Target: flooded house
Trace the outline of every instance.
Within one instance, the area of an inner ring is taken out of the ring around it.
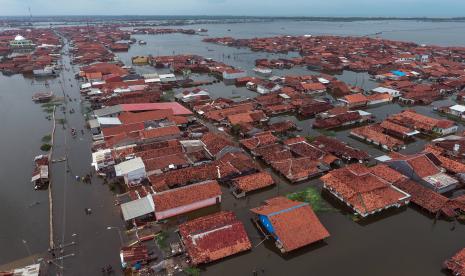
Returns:
[[[452,272],[453,274],[458,276],[465,275],[465,248],[463,248],[452,257],[445,261],[444,263],[444,267],[448,270]]]
[[[49,177],[49,156],[47,155],[39,155],[34,158],[34,169],[32,175],[31,182],[34,183],[34,189],[41,189],[48,186],[50,180]]]
[[[394,186],[393,183],[403,176],[391,169],[377,166],[368,168],[360,164],[353,164],[346,167],[332,171],[320,178],[323,182],[323,187],[336,198],[346,204],[356,214],[364,218],[383,211],[390,208],[399,208],[408,204],[411,196],[407,193]]]
[[[378,124],[371,125],[363,126],[355,128],[350,131],[350,135],[368,143],[371,143],[385,150],[392,151],[396,151],[405,148],[405,144],[403,141],[385,134],[382,127]]]
[[[247,193],[268,187],[275,184],[275,182],[270,173],[266,172],[258,172],[236,178],[232,180],[230,186],[234,196],[238,198],[246,196]]]
[[[350,162],[354,161],[358,162],[362,162],[367,160],[370,158],[369,154],[362,150],[352,147],[346,143],[342,142],[337,139],[326,136],[321,135],[314,138],[311,144],[321,150],[331,154],[345,161]]]
[[[196,210],[206,207],[218,204],[221,202],[221,196],[222,194],[221,189],[216,180],[210,180],[185,186],[156,193],[153,195],[154,209],[156,220],[161,220],[187,213]]]
[[[291,200],[284,197],[275,197],[265,201],[263,205],[250,210],[255,216],[254,220],[257,226],[265,236],[269,236],[273,238],[278,249],[283,253],[287,253],[311,244],[324,240],[330,236],[329,232],[322,224],[308,203],[300,202]]]
[[[179,234],[183,245],[192,264],[196,265],[216,261],[251,249],[252,245],[245,230],[243,223],[239,220],[233,212],[229,211],[222,211],[211,215],[205,216],[183,223],[179,225]]]
[[[452,121],[448,120],[441,120],[420,114],[413,110],[409,109],[396,114],[389,116],[387,120],[411,129],[416,130],[424,134],[429,135],[435,134],[438,135],[447,135],[455,133],[459,127]]]
[[[147,175],[144,162],[141,157],[137,157],[120,163],[114,166],[115,172],[116,177],[122,177],[125,183],[128,187],[132,187],[140,185],[143,180],[147,178]]]
[[[444,193],[455,189],[458,185],[459,181],[445,173],[445,169],[441,167],[441,162],[433,153],[417,153],[419,154],[403,155],[398,154],[393,158],[385,162],[388,166],[409,178],[421,184],[430,189],[439,193]]]

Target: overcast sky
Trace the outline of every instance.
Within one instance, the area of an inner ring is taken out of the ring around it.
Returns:
[[[274,16],[278,15],[287,16],[394,16],[398,17],[407,16],[449,17],[460,16],[465,16],[465,0],[0,0],[0,15],[28,15],[29,6],[33,15],[241,15]]]

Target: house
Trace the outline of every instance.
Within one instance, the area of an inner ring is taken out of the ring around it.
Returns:
[[[226,135],[209,132],[203,136],[201,140],[204,145],[205,149],[212,158],[219,159],[225,154],[229,152],[233,152],[240,151],[240,149],[236,148],[230,139]]]
[[[216,180],[211,180],[194,184],[157,193],[153,195],[154,209],[156,219],[160,220],[176,216],[183,214],[206,207],[215,205],[220,203],[222,194],[221,189]]]
[[[122,268],[131,268],[146,264],[150,261],[152,257],[149,255],[149,251],[146,245],[134,245],[134,246],[122,247],[120,251],[120,256],[121,264]]]
[[[388,103],[392,102],[393,98],[390,94],[386,93],[379,93],[377,94],[368,95],[367,98],[367,105],[370,106],[381,104]]]
[[[313,128],[332,129],[332,128],[345,127],[364,122],[371,120],[372,114],[361,110],[353,111],[347,111],[340,113],[334,115],[329,113],[332,110],[329,110],[328,113],[324,113],[319,117],[314,120]]]
[[[222,77],[225,83],[230,84],[234,84],[236,80],[236,79],[245,78],[247,75],[246,71],[235,69],[228,69],[222,72]]]
[[[291,200],[284,197],[277,197],[266,200],[264,205],[251,209],[251,212],[256,215],[255,221],[257,225],[266,235],[270,235],[275,239],[277,247],[284,253],[290,252],[308,245],[328,238],[330,234],[322,224],[308,203],[305,203]]]
[[[455,116],[461,119],[464,119],[465,117],[465,106],[463,105],[457,105],[459,104],[451,106],[446,109],[446,113],[450,114],[451,115]]]
[[[176,95],[175,96],[176,99],[185,103],[193,102],[203,98],[210,99],[210,94],[208,91],[201,89],[198,88],[191,91],[185,91]]]
[[[420,154],[406,155],[398,155],[390,160],[386,161],[386,164],[393,169],[401,173],[412,180],[417,182],[434,191],[440,193],[444,193],[455,189],[459,183],[459,181],[452,177],[446,174],[444,169],[440,166],[441,162],[433,153],[418,153]]]
[[[413,138],[416,135],[420,133],[419,131],[415,130],[409,128],[395,123],[387,120],[383,120],[385,121],[381,122],[380,126],[384,131],[385,134],[391,135],[397,138],[402,139],[404,140]]]
[[[147,176],[144,163],[141,157],[136,157],[138,158],[131,159],[127,161],[122,162],[114,166],[116,177],[123,177],[126,185],[130,187],[136,186],[140,185],[141,181],[145,179]]]
[[[263,132],[255,134],[253,137],[246,139],[240,140],[240,144],[245,148],[253,153],[253,149],[254,150],[259,147],[276,143],[278,140],[278,138],[270,132],[269,131],[267,132]]]
[[[126,222],[131,221],[135,219],[139,219],[148,217],[153,216],[154,210],[154,202],[151,194],[147,196],[124,203],[120,205],[122,213],[123,218]]]
[[[92,153],[92,161],[91,165],[94,166],[95,170],[98,172],[115,164],[115,161],[112,155],[112,153],[110,149],[104,149]]]
[[[364,218],[389,208],[399,208],[409,203],[410,195],[394,186],[391,178],[400,174],[393,170],[385,167],[378,171],[376,167],[368,168],[360,164],[353,164],[346,167],[332,171],[320,178],[323,182],[323,187],[338,199],[343,202],[358,215]]]
[[[413,110],[408,109],[396,114],[390,116],[387,120],[395,123],[421,132],[428,135],[434,134],[441,135],[446,135],[454,133],[457,131],[458,127],[453,121],[447,120],[440,120],[427,116],[420,114]]]
[[[358,127],[351,130],[350,135],[372,144],[376,145],[380,147],[385,150],[392,150],[396,151],[406,147],[403,141],[383,133],[383,128],[378,124],[374,124],[370,125]]]
[[[368,101],[367,97],[361,93],[356,93],[358,94],[353,94],[347,95],[342,98],[339,99],[339,101],[343,103],[343,105],[347,106],[349,108],[363,107],[367,105]]]
[[[272,161],[271,164],[272,168],[278,172],[291,182],[298,182],[306,180],[315,177],[319,175],[329,168],[324,167],[320,162],[310,157],[304,157],[296,158],[292,157],[284,159]]]
[[[254,173],[249,175],[241,176],[232,180],[231,183],[231,188],[234,194],[237,198],[244,197],[248,193],[260,189],[273,185],[275,183],[270,173],[266,172],[260,172]]]
[[[451,271],[454,275],[458,276],[465,275],[465,248],[463,248],[452,257],[444,262],[444,267]]]
[[[309,82],[311,83],[306,82],[302,82],[300,85],[300,86],[304,93],[309,94],[320,94],[326,92],[326,86],[320,82]]]
[[[317,136],[311,143],[312,145],[321,150],[331,154],[348,162],[355,161],[361,162],[369,159],[369,154],[363,151],[356,148],[350,146],[342,142],[337,139],[326,136]]]
[[[158,127],[154,128],[150,128],[140,131],[140,138],[141,142],[145,143],[158,141],[162,141],[176,139],[181,137],[181,132],[179,128],[175,125],[170,125],[172,126]]]
[[[237,219],[236,215],[230,211],[224,211],[198,218],[179,225],[179,234],[188,256],[194,265],[216,261],[251,249],[252,246],[244,227],[243,223]]]
[[[377,94],[381,94],[388,93],[391,97],[396,98],[400,96],[401,94],[401,92],[397,90],[389,88],[383,87],[379,87],[372,89],[371,92]]]

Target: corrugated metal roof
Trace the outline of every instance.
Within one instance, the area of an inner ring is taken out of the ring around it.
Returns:
[[[122,204],[121,203],[121,208],[124,220],[126,221],[142,216],[152,213],[155,209],[154,208],[154,203],[151,195],[148,195],[148,196]]]

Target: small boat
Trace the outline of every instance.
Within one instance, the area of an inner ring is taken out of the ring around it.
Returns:
[[[147,42],[143,40],[139,40],[138,43],[140,45],[146,45],[147,43]]]
[[[258,75],[263,77],[267,77],[271,76],[272,72],[272,69],[261,67],[257,67],[252,70]]]
[[[51,91],[47,92],[40,92],[36,93],[32,96],[32,100],[35,102],[45,102],[50,101],[53,97],[53,92]]]

